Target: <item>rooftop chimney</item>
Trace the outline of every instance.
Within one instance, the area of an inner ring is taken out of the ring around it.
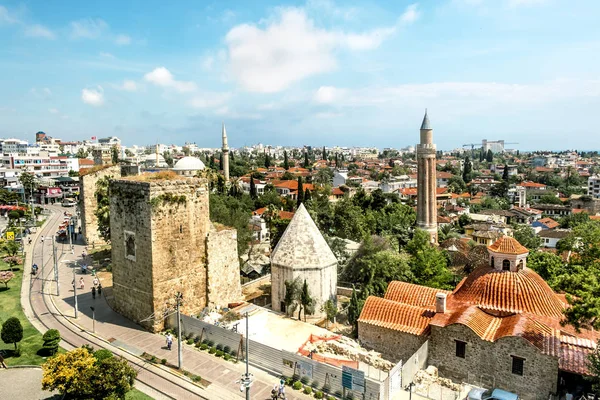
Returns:
[[[437,293],[436,296],[436,313],[445,313],[446,309],[446,299],[447,295],[444,293]]]

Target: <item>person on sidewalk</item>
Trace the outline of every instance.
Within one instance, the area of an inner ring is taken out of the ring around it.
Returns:
[[[102,286],[99,282],[98,285],[98,290],[97,288],[98,293],[98,296],[101,296],[102,290]]]
[[[79,281],[80,289],[83,290],[85,286],[84,280],[82,276]]]
[[[167,349],[170,350],[171,350],[172,346],[173,338],[171,334],[172,333],[167,333],[166,337]]]
[[[36,275],[38,270],[38,268],[37,264],[33,264],[32,269],[33,276],[34,275]]]
[[[99,283],[99,279],[96,277],[98,276],[96,276],[93,281],[93,285],[94,287],[98,287]]]
[[[92,296],[95,301],[96,295],[96,288],[94,285],[91,290]]]

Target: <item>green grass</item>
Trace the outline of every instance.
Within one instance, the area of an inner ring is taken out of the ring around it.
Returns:
[[[8,289],[5,289],[3,284],[0,288],[0,321],[2,323],[11,317],[17,317],[20,321],[23,328],[23,340],[17,344],[21,346],[21,356],[17,358],[11,356],[14,349],[14,344],[6,344],[0,340],[0,350],[4,350],[7,355],[6,362],[9,365],[41,365],[45,360],[45,358],[37,354],[43,344],[42,335],[33,327],[24,314],[21,307],[20,298],[20,291],[23,278],[22,266],[20,266],[18,271],[13,271],[15,276],[8,284]],[[0,270],[6,270],[8,267],[5,262],[0,261]],[[29,282],[24,283],[29,285]]]
[[[134,388],[130,391],[126,393],[125,398],[127,400],[153,400],[153,398]]]

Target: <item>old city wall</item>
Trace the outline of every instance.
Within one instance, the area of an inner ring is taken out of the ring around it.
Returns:
[[[544,354],[525,339],[513,336],[501,338],[495,342],[483,341],[469,327],[459,324],[455,324],[443,328],[432,326],[429,350],[429,364],[437,367],[441,376],[474,384],[487,384],[516,393],[525,400],[541,399],[547,399],[550,393],[555,393],[557,389],[558,358]],[[523,377],[512,373],[512,355],[525,359]],[[457,357],[455,340],[466,342],[466,349],[465,358]]]
[[[98,232],[98,227],[97,220],[95,213],[97,207],[96,190],[96,184],[102,177],[111,176],[118,179],[121,175],[119,166],[111,166],[91,173],[85,174],[80,177],[81,192],[80,195],[81,201],[80,205],[81,209],[81,224],[83,237],[87,245],[98,244],[104,244],[105,242],[100,236]]]
[[[405,362],[427,341],[428,337],[425,335],[421,336],[388,329],[364,323],[359,321],[358,325],[359,341],[363,346],[381,353],[384,358],[393,362],[397,362],[401,360]]]
[[[113,289],[116,310],[125,316],[137,322],[142,321],[157,311],[154,306],[153,268],[152,247],[151,210],[148,206],[150,199],[150,184],[146,182],[138,182],[122,180],[112,181],[110,188],[111,192],[110,207],[112,259],[113,279]],[[126,240],[133,237],[133,248],[127,249]],[[153,326],[152,320],[141,324],[151,330]]]
[[[237,232],[235,229],[219,227],[215,228],[213,227],[210,231],[206,239],[207,275],[207,300],[210,307],[216,306],[227,307],[228,303],[236,302],[242,300],[241,285],[237,244]]]
[[[182,292],[184,301],[182,311],[188,315],[199,314],[207,304],[206,238],[210,229],[208,187],[206,179],[195,178],[183,180],[169,180],[153,182],[150,191],[151,202],[146,205],[146,212],[151,214],[153,282],[155,308],[160,308],[173,299],[177,291]]]

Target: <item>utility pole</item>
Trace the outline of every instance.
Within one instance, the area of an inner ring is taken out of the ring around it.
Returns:
[[[93,333],[95,333],[95,309],[94,307],[90,307],[92,311],[93,319]]]
[[[72,218],[73,217],[69,216],[69,220],[67,228],[67,233],[69,236],[69,241],[71,254],[74,254],[74,251],[72,243]]]
[[[177,325],[178,347],[178,367],[181,371],[182,367],[182,353],[181,330],[181,324],[180,307],[183,301],[183,296],[181,292],[177,292],[175,299],[176,303],[177,321]]]
[[[250,400],[250,388],[253,382],[252,378],[252,374],[249,373],[249,326],[248,322],[249,320],[249,316],[248,312],[245,313],[246,323],[246,327],[245,350],[245,361],[246,371],[244,375],[242,375],[241,379],[235,383],[240,383],[240,392],[245,390],[246,400]]]
[[[55,277],[56,285],[57,296],[60,296],[59,281],[58,276],[58,269],[57,260],[56,249],[55,245],[54,236],[52,236],[53,257],[54,265],[54,273]]]
[[[78,308],[77,291],[76,272],[76,264],[75,264],[72,269],[73,273],[73,278],[74,298],[74,314],[75,320],[78,316]]]

